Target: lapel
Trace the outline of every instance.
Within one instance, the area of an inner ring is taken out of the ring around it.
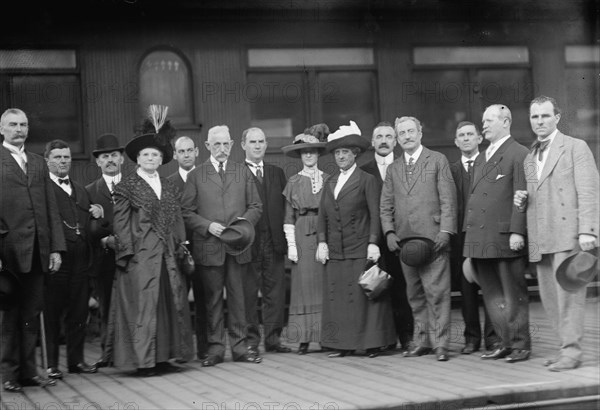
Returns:
[[[0,149],[2,161],[3,162],[7,163],[7,167],[3,166],[2,170],[6,170],[19,169],[14,175],[21,179],[25,182],[27,178],[25,174],[18,163],[14,158],[9,150],[0,144]],[[28,155],[28,162],[30,158]]]
[[[208,180],[217,186],[222,189],[224,185],[217,171],[213,165],[209,158],[202,166],[203,168],[202,172],[205,174],[206,178],[201,178],[200,181],[204,181]],[[227,173],[224,169],[225,180],[227,181]],[[231,163],[228,159],[228,167]]]
[[[261,200],[266,207],[266,197],[268,197],[267,192],[267,187],[270,185],[266,181],[269,177],[269,173],[268,169],[267,164],[263,162],[263,182],[261,183],[256,175],[254,175],[248,162],[244,161],[244,165],[250,173],[255,183]]]
[[[106,198],[106,200],[112,203],[113,199],[109,189],[105,180],[103,176],[102,175],[98,181],[98,193],[104,197]]]
[[[473,183],[471,186],[471,193],[483,178],[487,180],[489,175],[492,174],[490,178],[491,181],[495,181],[497,175],[493,175],[501,168],[498,168],[501,163],[505,152],[514,141],[512,135],[496,150],[490,159],[486,163],[485,156],[485,152],[481,153],[475,160],[473,174]]]
[[[379,179],[381,179],[381,176],[377,162],[374,158],[373,160],[365,164],[362,168],[364,171],[369,173],[375,176]]]
[[[540,176],[538,183],[538,189],[540,185],[541,186],[550,174],[556,165],[559,159],[564,153],[564,136],[562,133],[558,132],[553,141],[550,145],[548,152],[548,157],[545,163]]]
[[[350,193],[354,190],[359,186],[360,176],[361,171],[358,165],[352,174],[346,182],[340,191],[337,198],[338,203],[342,198]],[[335,184],[334,187],[335,189]]]

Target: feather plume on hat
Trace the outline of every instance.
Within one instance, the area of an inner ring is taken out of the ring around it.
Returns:
[[[170,121],[166,119],[168,110],[168,106],[156,105],[152,104],[148,108],[147,116],[143,121],[141,128],[141,134],[128,143],[125,150],[129,158],[135,162],[139,151],[145,148],[152,147],[159,149],[163,155],[163,165],[171,160],[173,156],[173,150],[172,141],[176,134],[176,129],[170,125]]]
[[[331,152],[338,148],[349,148],[354,147],[359,148],[363,152],[367,150],[370,145],[370,142],[361,137],[361,130],[354,121],[350,121],[350,125],[342,125],[335,132],[328,135],[327,140],[326,151]]]

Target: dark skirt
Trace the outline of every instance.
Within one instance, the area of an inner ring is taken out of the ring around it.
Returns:
[[[335,349],[346,350],[363,350],[387,346],[396,342],[396,337],[389,295],[383,295],[375,301],[369,301],[362,289],[358,284],[358,279],[365,267],[366,259],[335,260],[328,261],[326,268],[323,296],[323,308],[321,342],[322,346]]]

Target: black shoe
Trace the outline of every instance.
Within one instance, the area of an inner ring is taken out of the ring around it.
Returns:
[[[68,372],[71,373],[82,373],[89,374],[96,373],[98,368],[94,365],[89,365],[83,362],[82,362],[75,365],[72,365],[68,366]]]
[[[438,347],[440,348],[436,348],[435,353],[437,357],[437,361],[447,361],[449,360],[449,356],[448,351],[446,348]]]
[[[155,368],[158,373],[171,373],[180,372],[182,369],[182,367],[176,366],[172,364],[169,362],[161,362],[156,364]]]
[[[501,347],[494,350],[486,353],[482,355],[481,354],[481,359],[488,360],[492,359],[494,360],[501,359],[506,357],[511,354],[512,349],[511,348],[503,347],[505,348]]]
[[[3,387],[4,391],[11,393],[19,393],[23,392],[23,388],[22,387],[18,382],[14,381],[6,381],[3,383]]]
[[[300,355],[306,355],[308,352],[309,343],[300,343],[298,351],[299,356]]]
[[[281,344],[275,344],[277,345],[266,346],[265,349],[266,352],[281,353],[289,353],[293,350],[292,349],[288,347]]]
[[[404,355],[407,357],[419,357],[425,355],[431,354],[433,352],[433,348],[420,346],[409,351]]]
[[[158,375],[158,373],[155,366],[150,368],[138,368],[135,373],[135,376],[140,377],[152,377]]]
[[[461,354],[469,355],[479,350],[479,348],[475,346],[475,344],[468,342],[467,342],[463,348],[461,350]]]
[[[255,363],[257,364],[262,362],[262,357],[256,355],[246,354],[242,354],[234,360],[235,362],[250,363]]]
[[[505,361],[509,363],[515,363],[520,361],[524,361],[528,360],[531,352],[530,350],[518,349],[513,349],[511,353],[507,356],[505,357]]]
[[[52,379],[59,380],[63,379],[63,373],[56,367],[51,367],[47,369],[47,374],[48,378]]]
[[[369,358],[374,358],[378,357],[380,353],[380,349],[378,348],[368,348],[367,350],[366,348],[366,353]]]
[[[101,359],[92,364],[97,368],[112,367],[113,365],[112,361]]]
[[[54,386],[56,385],[56,381],[51,379],[47,379],[43,377],[39,376],[33,376],[35,377],[18,380],[20,381],[18,382],[23,386],[33,386],[42,387],[44,388],[50,386]]]
[[[344,357],[350,353],[350,351],[346,350],[338,350],[328,354],[328,357],[331,358],[335,358]]]
[[[209,355],[204,359],[201,362],[202,367],[211,367],[223,362],[223,358],[221,356]]]

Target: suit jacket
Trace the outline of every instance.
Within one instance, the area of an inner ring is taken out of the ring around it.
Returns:
[[[395,232],[401,239],[409,236],[418,235],[434,240],[439,232],[443,230],[453,234],[457,232],[456,191],[447,158],[442,154],[423,147],[423,151],[416,162],[412,183],[409,183],[406,174],[406,166],[403,155],[394,161],[388,168],[381,195],[380,211],[382,228],[384,233]]]
[[[529,261],[539,261],[542,254],[546,254],[567,251],[577,248],[579,234],[589,234],[598,237],[599,229],[599,174],[591,151],[585,142],[558,132],[546,153],[547,159],[538,182],[537,167],[533,152],[527,155],[524,162],[524,169],[527,180],[528,201],[527,206],[527,228],[529,243]]]
[[[7,267],[15,272],[30,272],[32,268],[33,258],[39,256],[42,272],[48,271],[50,252],[65,252],[66,246],[61,221],[48,170],[46,163],[42,157],[26,151],[28,163],[26,175],[8,150],[0,144],[0,258]],[[33,255],[36,239],[39,249],[39,255]]]
[[[463,227],[465,209],[470,193],[470,183],[469,176],[462,163],[461,158],[459,160],[451,164],[450,168],[455,185],[457,194],[457,226],[459,231],[462,231],[462,225]]]
[[[177,171],[167,177],[170,181],[174,183],[174,184],[178,189],[180,193],[184,193],[183,192],[185,186],[185,182],[182,178],[180,174],[178,169]]]
[[[380,239],[381,231],[378,215],[379,206],[378,185],[376,178],[357,167],[340,191],[336,200],[334,196],[334,190],[340,175],[339,170],[325,181],[320,204],[317,229],[318,242],[327,242],[329,249],[329,255],[331,259],[349,259],[366,258],[368,243],[378,244]]]
[[[526,227],[525,214],[517,211],[513,203],[513,198],[515,190],[525,190],[526,184],[523,169],[523,162],[529,150],[510,137],[499,147],[490,159],[486,162],[484,153],[478,156],[474,164],[474,175],[463,228],[465,235],[465,242],[462,256],[487,259],[492,258],[512,258],[524,255],[528,251],[526,246],[520,251],[510,250],[509,239],[511,232],[526,236]]]
[[[226,253],[222,242],[208,231],[209,225],[214,221],[226,226],[239,217],[245,218],[255,225],[259,221],[262,211],[262,205],[253,176],[246,166],[229,160],[226,165],[224,182],[220,177],[209,159],[189,173],[182,199],[182,210],[186,228],[193,230],[193,254],[195,261],[205,266],[221,266],[225,263]],[[251,262],[251,248],[235,257],[239,264]]]
[[[100,178],[84,187],[89,194],[91,202],[102,206],[104,211],[104,218],[96,229],[92,229],[90,233],[95,242],[106,236],[113,234],[113,199],[109,189],[103,177]]]
[[[264,163],[264,168],[263,184],[259,182],[257,177],[252,174],[257,187],[262,204],[262,213],[259,224],[264,223],[269,228],[272,238],[275,252],[282,254],[287,254],[287,244],[283,230],[283,223],[285,207],[285,199],[283,195],[283,191],[287,182],[283,170],[279,167],[270,164]],[[258,246],[260,241],[256,240],[253,246],[255,253],[259,251]],[[246,162],[243,163],[248,167]],[[259,234],[257,229],[257,235]]]

